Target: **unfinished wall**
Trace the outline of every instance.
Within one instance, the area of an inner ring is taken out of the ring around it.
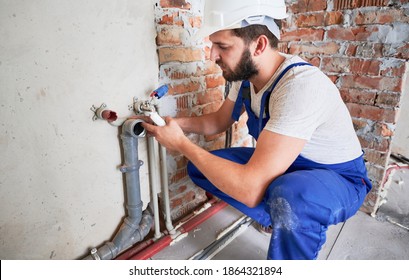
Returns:
[[[409,66],[409,62],[406,62],[406,72],[404,76],[403,83],[403,91],[401,105],[401,109],[399,113],[399,120],[396,126],[396,130],[392,138],[392,153],[401,155],[409,159]]]
[[[374,185],[362,208],[365,212],[371,213],[377,210],[380,189],[391,148],[391,140],[396,126],[402,93],[402,77],[405,71],[405,63],[408,59],[408,41],[409,33],[407,0],[319,0],[315,1],[301,0],[286,0],[290,17],[284,21],[283,35],[280,51],[288,53],[298,54],[323,70],[340,89],[343,98],[350,110],[357,133],[364,150],[370,177]],[[197,115],[216,110],[223,100],[224,81],[218,68],[209,60],[210,42],[196,45],[190,40],[191,33],[200,26],[203,1],[171,0],[156,1],[157,40],[160,68],[160,80],[171,85],[171,93],[176,100],[177,108],[174,116]],[[180,155],[173,155],[171,181],[173,218],[178,218],[202,200],[201,191],[195,188],[187,177],[186,170],[186,159]],[[212,137],[200,137],[192,134],[192,140],[209,150],[224,147],[225,134]],[[249,145],[249,138],[245,138],[244,142],[236,142],[245,136],[244,122],[240,122],[235,129],[235,145]]]
[[[102,121],[93,122],[90,107],[104,102],[124,117],[132,113],[127,109],[135,96],[147,98],[149,93],[158,85],[158,75],[153,6],[152,1],[118,0],[92,0],[88,1],[72,0],[57,1],[47,0],[0,0],[0,206],[0,259],[74,259],[83,255],[91,247],[98,246],[111,239],[125,214],[124,202],[125,198],[123,179],[118,167],[122,162],[118,129]],[[141,170],[141,180],[144,187],[144,201],[149,200],[146,163]],[[140,146],[141,159],[146,161],[146,149],[143,142]]]
[[[188,1],[182,0],[157,0],[155,12],[157,34],[157,39],[160,73],[160,83],[170,85],[169,97],[161,103],[171,102],[176,103],[176,110],[172,112],[172,116],[194,116],[209,113],[217,110],[224,100],[224,86],[225,82],[219,67],[209,60],[210,42],[192,42],[191,37],[201,23],[203,0]],[[188,177],[186,169],[187,160],[183,155],[173,154],[168,157],[168,165],[170,176],[170,192],[172,219],[176,220],[184,216],[207,199],[203,190],[195,186]],[[192,141],[208,150],[224,148],[225,144],[225,133],[219,135],[209,136],[189,135]],[[232,145],[251,145],[250,137],[246,137],[245,120],[241,120],[234,128]]]
[[[409,5],[407,0],[319,0],[313,1],[303,0],[295,1],[287,0],[290,16],[285,22],[283,41],[280,47],[282,51],[300,55],[322,69],[334,82],[340,89],[343,98],[350,110],[357,133],[364,150],[369,174],[374,187],[368,196],[362,210],[372,214],[378,207],[380,190],[391,148],[391,138],[394,133],[400,107],[402,94],[402,79],[409,56],[409,25],[408,15]]]

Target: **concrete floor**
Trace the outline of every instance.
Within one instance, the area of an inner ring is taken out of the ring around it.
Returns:
[[[344,223],[329,227],[326,241],[319,255],[318,260],[409,260],[409,169],[398,169],[391,175],[387,185],[388,192],[375,218],[361,211]],[[193,231],[188,236],[168,247],[151,258],[155,260],[179,260],[192,259],[196,253],[211,245],[220,233],[243,216],[240,212],[231,207],[227,206]],[[245,224],[241,228],[241,232],[218,252],[212,254],[211,259],[220,260],[265,260],[270,237],[263,234],[256,230],[254,226]]]

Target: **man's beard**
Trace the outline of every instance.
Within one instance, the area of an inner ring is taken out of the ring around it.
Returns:
[[[224,66],[221,68],[224,68],[223,72],[223,76],[227,81],[231,82],[238,81],[247,80],[256,75],[260,72],[259,71],[253,60],[252,60],[250,51],[248,49],[244,50],[239,62],[235,69],[233,70],[225,65],[221,62],[216,62],[220,66]]]

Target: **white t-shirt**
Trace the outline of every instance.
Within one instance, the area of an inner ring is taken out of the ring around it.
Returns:
[[[339,91],[330,79],[316,67],[307,65],[294,67],[285,74],[276,86],[270,97],[269,110],[270,118],[264,129],[280,134],[307,140],[306,144],[300,155],[315,162],[326,164],[335,164],[352,160],[362,155],[361,147],[355,132],[349,112],[340,96]],[[306,62],[299,57],[290,55],[282,54],[286,59],[261,91],[256,93],[252,84],[250,85],[251,95],[251,109],[259,117],[262,95],[278,76],[288,65],[299,62]],[[228,98],[234,102],[237,98],[241,82],[233,82]]]

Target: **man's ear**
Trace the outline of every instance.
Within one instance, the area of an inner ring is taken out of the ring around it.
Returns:
[[[256,56],[260,55],[265,51],[269,44],[269,40],[268,39],[265,35],[261,35],[256,39],[255,44],[256,46],[254,52],[254,56]]]

